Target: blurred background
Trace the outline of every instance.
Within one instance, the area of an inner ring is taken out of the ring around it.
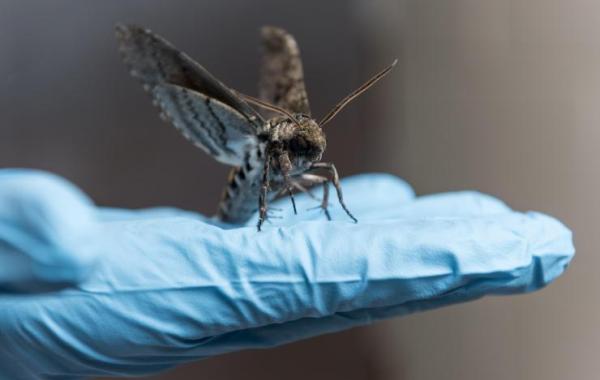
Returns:
[[[395,379],[533,379],[593,379],[600,375],[600,305],[598,301],[600,257],[594,251],[600,240],[592,216],[600,214],[598,166],[600,155],[600,3],[593,0],[371,0],[285,1],[277,0],[169,1],[147,0],[96,1],[88,0],[0,0],[0,167],[28,167],[54,171],[79,185],[100,205],[134,208],[167,205],[213,213],[228,170],[185,141],[175,129],[161,122],[151,102],[120,61],[113,36],[115,22],[134,22],[150,28],[175,43],[227,84],[248,94],[256,94],[258,63],[258,28],[265,23],[284,27],[296,36],[303,54],[306,80],[313,113],[322,116],[337,100],[398,56],[399,64],[389,77],[337,117],[328,129],[327,160],[335,162],[343,175],[369,171],[391,172],[408,180],[420,194],[473,188],[499,197],[518,210],[538,210],[558,217],[574,230],[578,255],[565,276],[538,293],[515,297],[495,297],[304,341],[274,349],[239,352],[194,363],[148,379]]]

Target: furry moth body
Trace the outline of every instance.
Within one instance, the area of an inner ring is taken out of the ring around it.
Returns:
[[[132,76],[140,80],[162,111],[161,116],[172,123],[190,141],[220,162],[233,166],[218,209],[218,217],[225,222],[245,223],[259,210],[258,231],[267,217],[268,203],[273,199],[286,193],[291,197],[295,212],[293,191],[303,191],[315,184],[323,184],[323,196],[320,205],[328,219],[329,182],[334,185],[339,203],[353,221],[357,222],[344,203],[337,170],[333,164],[320,161],[327,144],[323,127],[347,104],[361,94],[390,71],[396,62],[377,74],[341,101],[320,122],[312,118],[303,78],[303,71],[298,46],[293,37],[282,29],[271,27],[262,27],[263,55],[259,86],[260,99],[244,95],[224,85],[199,64],[164,39],[148,30],[135,26],[117,25],[116,32],[124,62],[128,65]],[[265,110],[265,118],[250,105]]]

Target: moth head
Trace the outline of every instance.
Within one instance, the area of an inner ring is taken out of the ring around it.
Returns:
[[[290,155],[294,158],[303,159],[311,162],[315,162],[320,160],[326,148],[326,139],[323,131],[315,120],[304,116],[297,116],[296,119],[299,123],[293,124],[293,133],[291,133],[284,143]]]

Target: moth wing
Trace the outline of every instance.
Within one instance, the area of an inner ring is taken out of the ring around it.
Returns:
[[[235,109],[219,100],[187,88],[172,84],[159,84],[154,87],[153,92],[156,102],[161,108],[164,115],[187,139],[222,163],[234,166],[243,166],[247,153],[252,149],[256,149],[258,142],[254,127],[245,116]]]
[[[300,113],[310,116],[311,112],[305,87],[302,63],[298,46],[293,36],[282,29],[270,26],[266,26],[261,29],[262,47],[263,51],[259,85],[259,95],[263,100],[283,108],[293,113]]]
[[[226,104],[248,118],[251,123],[257,126],[263,122],[260,115],[230,89],[213,76],[203,67],[184,53],[180,51],[168,41],[146,29],[132,25],[117,25],[115,29],[124,62],[129,66],[132,75],[141,81],[147,91],[152,92],[157,85],[164,84],[171,84],[190,89]]]

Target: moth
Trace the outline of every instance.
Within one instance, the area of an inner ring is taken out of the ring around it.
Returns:
[[[339,203],[350,219],[357,221],[344,203],[338,172],[334,164],[320,161],[327,145],[323,129],[345,106],[390,72],[397,60],[340,101],[319,122],[312,117],[304,81],[303,69],[298,46],[294,38],[282,29],[269,26],[261,28],[262,46],[262,63],[260,71],[259,98],[245,95],[226,86],[195,61],[166,40],[147,29],[131,25],[116,25],[116,33],[120,52],[133,77],[137,78],[152,96],[155,104],[161,108],[161,117],[171,123],[190,141],[220,162],[233,167],[216,214],[223,221],[233,223],[245,223],[258,211],[258,231],[268,216],[268,203],[279,196],[290,195],[295,214],[297,210],[293,195],[295,191],[309,192],[308,187],[315,185],[323,185],[323,195],[319,206],[329,221],[329,183],[333,183]]]

